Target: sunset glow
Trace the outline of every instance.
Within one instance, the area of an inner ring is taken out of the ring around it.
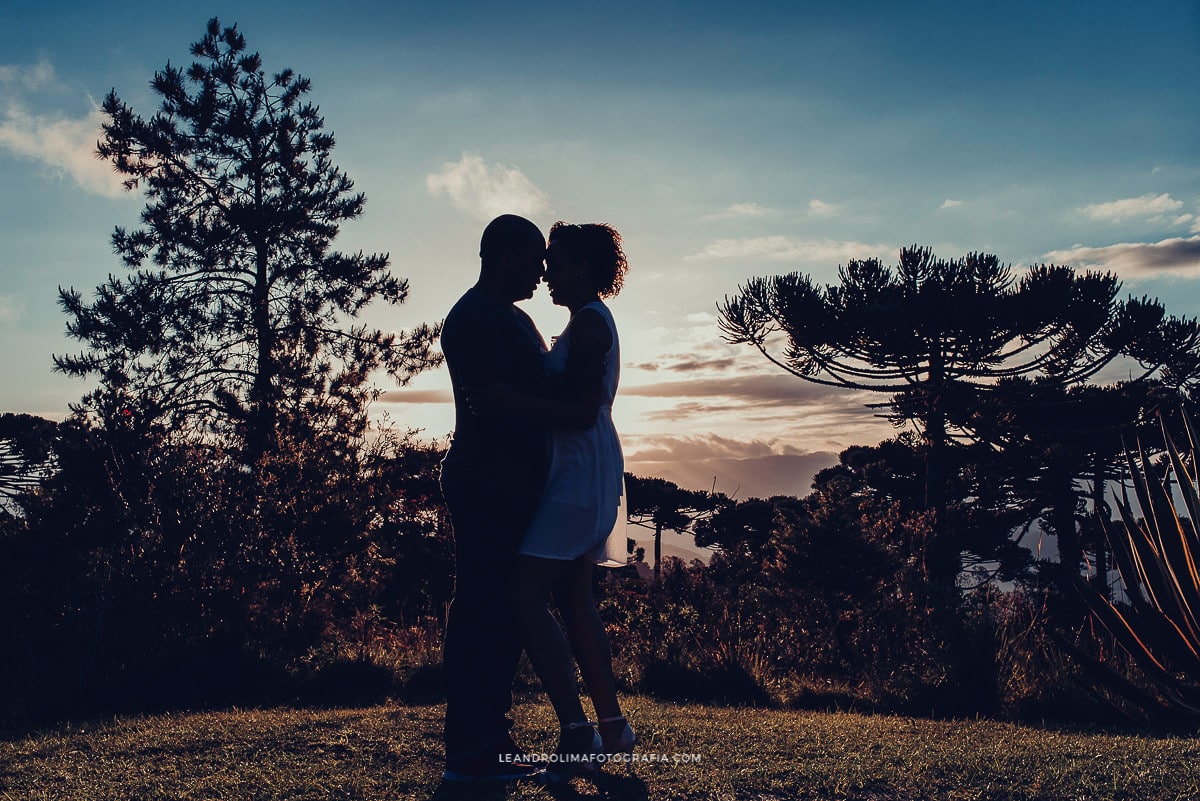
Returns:
[[[894,431],[868,404],[881,398],[813,385],[782,373],[750,349],[721,341],[715,305],[749,277],[799,271],[828,283],[849,258],[878,257],[893,264],[902,245],[928,245],[945,258],[983,250],[1019,267],[1049,261],[1118,272],[1126,294],[1157,296],[1173,315],[1200,314],[1200,103],[1200,10],[1194,2],[1043,4],[851,3],[812,13],[803,3],[562,5],[474,3],[417,7],[362,2],[177,5],[125,3],[116,17],[99,4],[53,5],[16,0],[0,33],[0,336],[6,342],[0,408],[60,419],[88,387],[51,372],[51,354],[75,351],[55,302],[58,285],[86,292],[123,269],[109,247],[113,226],[135,226],[143,198],[123,191],[115,174],[93,155],[101,116],[95,104],[113,87],[144,116],[155,110],[148,79],[165,64],[189,64],[188,48],[211,15],[240,28],[271,72],[291,67],[314,81],[311,95],[338,139],[333,158],[367,195],[367,210],[337,240],[343,251],[390,252],[393,272],[410,281],[410,298],[398,311],[367,310],[368,323],[397,330],[440,319],[478,273],[478,236],[489,218],[504,211],[525,214],[546,230],[556,220],[609,222],[622,232],[631,270],[623,293],[610,304],[620,328],[624,365],[615,416],[631,471],[745,496],[806,492],[811,475],[849,445],[875,443]],[[376,408],[397,423],[443,438],[453,426],[445,369],[421,375],[406,389],[389,384]],[[543,290],[525,305],[548,341],[567,321]]]

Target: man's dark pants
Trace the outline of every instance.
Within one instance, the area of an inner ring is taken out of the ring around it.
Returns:
[[[454,598],[449,611],[443,648],[443,663],[447,700],[444,736],[447,758],[468,756],[493,746],[509,732],[512,684],[522,651],[512,607],[511,585],[515,552],[540,499],[541,481],[500,469],[486,469],[446,463],[442,471],[442,489],[454,528],[456,569]]]

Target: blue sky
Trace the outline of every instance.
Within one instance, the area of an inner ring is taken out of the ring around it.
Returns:
[[[1174,315],[1200,314],[1200,6],[1197,2],[713,3],[574,4],[216,3],[205,5],[130,2],[111,12],[101,5],[16,0],[0,32],[0,331],[5,343],[0,409],[59,417],[88,387],[50,372],[50,355],[72,350],[54,294],[59,284],[87,291],[122,269],[108,246],[113,225],[135,225],[140,206],[89,153],[98,137],[95,104],[111,87],[144,116],[155,110],[148,80],[165,62],[183,63],[210,15],[238,25],[270,71],[290,66],[313,79],[312,96],[339,140],[334,159],[369,197],[365,216],[342,229],[341,248],[390,252],[394,272],[411,280],[411,300],[399,310],[370,310],[371,322],[391,329],[439,319],[475,276],[478,233],[491,214],[522,212],[546,228],[556,219],[609,221],[623,232],[632,269],[625,291],[611,303],[621,328],[625,372],[616,418],[633,471],[744,494],[804,493],[810,476],[849,444],[875,442],[890,432],[857,397],[780,375],[754,354],[720,342],[714,304],[751,276],[799,270],[828,281],[848,258],[875,255],[893,261],[900,246],[919,242],[948,257],[982,249],[1018,266],[1048,261],[1115,270],[1130,294],[1159,296]],[[452,426],[445,372],[436,370],[379,404],[396,421],[442,437]],[[548,337],[563,327],[565,315],[541,295],[526,305]]]

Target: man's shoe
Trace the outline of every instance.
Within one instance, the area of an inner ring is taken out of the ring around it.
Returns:
[[[501,782],[536,777],[542,772],[543,766],[527,761],[507,733],[494,747],[465,757],[447,757],[446,767],[443,773],[443,781],[458,782]]]

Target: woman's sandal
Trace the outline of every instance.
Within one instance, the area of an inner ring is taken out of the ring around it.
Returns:
[[[601,728],[611,729],[614,727],[605,727],[604,724],[622,722],[623,724],[616,732],[608,737],[602,736],[603,751],[606,755],[623,754],[631,754],[634,746],[638,740],[637,736],[626,720],[625,715],[606,718],[600,718],[599,723]]]
[[[543,780],[551,784],[560,784],[578,776],[594,777],[598,773],[604,752],[603,743],[593,721],[582,721],[568,724],[567,728],[562,730],[559,742],[551,761],[542,774]]]

